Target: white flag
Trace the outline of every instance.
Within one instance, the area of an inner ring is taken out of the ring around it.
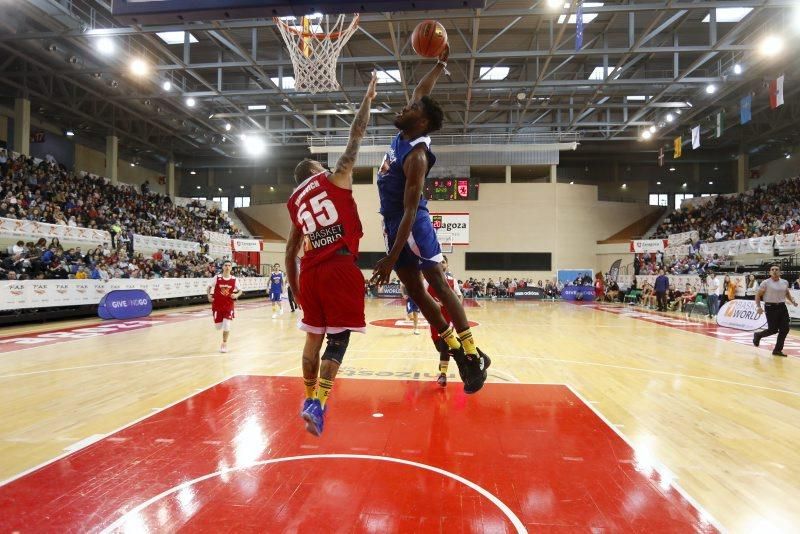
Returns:
[[[691,129],[692,141],[692,149],[696,149],[700,147],[700,126],[697,126]]]
[[[775,97],[776,101],[776,107],[784,104],[784,75],[782,75],[777,78],[776,83],[776,93]]]

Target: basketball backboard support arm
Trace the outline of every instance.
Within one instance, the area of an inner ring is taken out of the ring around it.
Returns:
[[[477,8],[484,8],[487,0],[432,0],[424,2],[401,0],[390,1],[384,0],[338,0],[334,2],[327,2],[316,0],[127,0],[112,0],[112,15],[119,21],[125,24],[170,24],[204,20],[226,20],[291,16],[298,17],[312,13],[337,14],[364,12],[385,12]]]

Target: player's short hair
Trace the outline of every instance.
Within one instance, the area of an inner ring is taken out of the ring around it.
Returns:
[[[777,263],[771,263],[769,266],[770,271],[773,267],[780,269],[780,265]]]
[[[302,161],[297,164],[294,171],[294,177],[298,185],[310,177],[317,173],[318,169],[315,167],[322,164],[319,162],[305,157]]]
[[[230,260],[224,260],[223,263],[223,267],[226,264],[231,264],[232,266],[232,261]]]
[[[444,114],[440,104],[436,100],[426,94],[420,100],[421,105],[428,120],[428,128],[425,134],[440,130],[443,124]]]

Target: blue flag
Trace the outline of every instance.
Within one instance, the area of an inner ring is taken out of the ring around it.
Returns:
[[[751,121],[751,110],[752,98],[751,94],[741,98],[740,103],[740,119],[741,125]]]
[[[576,51],[580,51],[582,47],[583,43],[583,32],[584,28],[583,21],[583,0],[579,0],[577,5],[576,22]]]

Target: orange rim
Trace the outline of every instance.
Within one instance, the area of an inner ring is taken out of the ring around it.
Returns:
[[[303,38],[308,38],[313,37],[319,39],[338,39],[343,32],[321,33],[311,32],[307,32],[295,29],[285,22],[276,17],[273,17],[273,21],[283,27],[288,31]],[[353,25],[358,26],[360,18],[360,14],[356,13],[353,20],[350,24]]]

